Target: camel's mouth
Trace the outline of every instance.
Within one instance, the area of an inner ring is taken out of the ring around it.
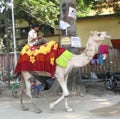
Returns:
[[[111,35],[107,34],[106,37],[107,39],[111,39],[112,38]]]

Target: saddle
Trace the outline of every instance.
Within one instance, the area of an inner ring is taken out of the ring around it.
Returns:
[[[43,38],[39,40],[38,39],[37,43],[33,44],[35,45],[32,45],[36,47],[37,46],[43,45],[48,42],[45,40],[47,39]]]

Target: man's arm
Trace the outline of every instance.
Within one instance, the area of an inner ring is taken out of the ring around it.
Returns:
[[[31,41],[38,40],[42,39],[42,36],[38,36],[38,37],[32,39]]]

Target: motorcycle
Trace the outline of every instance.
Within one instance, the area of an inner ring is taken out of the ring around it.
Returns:
[[[107,89],[109,90],[116,89],[120,89],[120,73],[114,73],[111,69],[112,69],[112,65],[111,64],[110,68],[109,67],[106,73],[106,76],[104,84]],[[112,62],[110,63],[112,64]]]

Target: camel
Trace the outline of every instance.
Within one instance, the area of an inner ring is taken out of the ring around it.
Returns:
[[[68,101],[69,92],[67,86],[67,82],[69,73],[71,72],[73,68],[80,67],[82,67],[88,64],[92,58],[98,51],[99,45],[102,43],[100,42],[106,39],[106,38],[110,39],[112,37],[106,33],[108,32],[101,32],[95,31],[91,31],[87,42],[86,49],[79,55],[73,54],[73,56],[69,61],[66,67],[61,67],[58,65],[56,66],[55,75],[55,76],[58,81],[59,85],[60,85],[62,90],[62,94],[61,97],[49,105],[50,109],[53,110],[56,105],[61,101],[64,99],[65,99],[65,110],[68,111],[72,111],[74,110],[70,107],[69,107],[68,103],[67,99]],[[23,89],[23,82],[25,82],[26,86],[26,93],[31,100],[32,103],[36,113],[40,113],[41,111],[37,106],[34,101],[31,94],[31,80],[32,76],[31,72],[25,71],[21,71],[22,76],[21,81],[20,96],[20,100],[22,108],[21,109],[25,111],[29,109],[25,107],[23,103],[22,95]],[[37,74],[41,75],[41,72],[37,71]],[[47,75],[47,73],[44,73],[44,75]]]

